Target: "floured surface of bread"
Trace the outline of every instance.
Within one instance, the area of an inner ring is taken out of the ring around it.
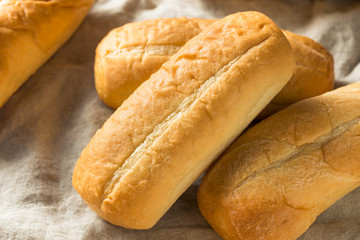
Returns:
[[[154,74],[131,95],[105,123],[92,139],[81,155],[75,167],[73,177],[73,185],[88,205],[104,219],[116,225],[140,229],[152,227],[189,186],[252,120],[280,90],[292,75],[294,62],[290,45],[281,31],[268,17],[256,12],[245,12],[231,15],[217,22],[189,41]]]
[[[0,3],[0,98],[0,107],[4,104],[11,95],[46,61],[51,57],[54,53],[72,34],[77,28],[86,15],[95,0],[83,0],[79,1],[61,0],[44,1],[22,0],[2,0]]]
[[[209,170],[203,179],[198,194],[198,199],[200,210],[207,220],[224,239],[250,239],[283,240],[295,239],[305,232],[315,220],[317,216],[343,196],[360,185],[360,82],[333,91],[320,96],[305,100],[291,106],[275,114],[247,131],[234,142]]]

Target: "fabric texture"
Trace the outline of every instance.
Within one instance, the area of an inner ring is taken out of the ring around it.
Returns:
[[[262,12],[271,18],[281,27],[312,38],[325,46],[334,55],[336,87],[360,80],[360,3],[356,1],[314,0],[251,0],[98,0],[82,25],[69,41],[15,93],[0,111],[0,239],[158,239],[191,239],[214,240],[220,238],[201,215],[197,207],[196,194],[200,181],[198,180],[181,196],[161,220],[150,230],[130,230],[115,226],[104,221],[88,208],[73,188],[71,182],[72,172],[78,157],[93,135],[113,112],[100,101],[95,91],[93,69],[95,48],[101,39],[112,29],[129,22],[162,17],[176,17],[221,18],[237,11],[256,10]],[[360,239],[360,189],[357,189],[342,199],[321,215],[300,240],[321,239],[331,240]]]

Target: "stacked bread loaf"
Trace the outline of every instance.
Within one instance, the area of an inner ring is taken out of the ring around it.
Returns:
[[[173,19],[158,19],[126,24],[113,30],[101,41],[96,50],[95,71],[95,82],[98,95],[107,105],[113,108],[118,108],[122,103],[135,89],[155,72],[175,53],[190,39],[197,35],[206,27],[212,24],[215,20],[175,18]],[[260,120],[285,107],[303,99],[319,95],[333,89],[334,80],[332,56],[326,49],[316,42],[306,37],[294,34],[288,31],[283,32],[291,44],[295,58],[295,69],[292,77],[287,84],[257,117]]]
[[[233,143],[205,175],[198,193],[198,201],[201,212],[217,232],[225,239],[251,239],[284,240],[295,239],[305,232],[315,220],[317,216],[343,196],[349,192],[360,186],[360,83],[356,83],[313,98],[301,101],[273,115],[250,129]]]
[[[0,98],[0,108],[10,97],[39,67],[45,63],[66,40],[70,37],[80,24],[93,4],[94,0],[82,0],[78,1],[62,0],[52,0],[48,1],[38,0],[2,0],[0,3]]]
[[[99,45],[96,52],[95,73],[96,87],[100,98],[110,107],[118,108],[95,135],[82,153],[74,169],[73,185],[87,204],[104,219],[113,224],[129,228],[144,229],[152,227],[195,179],[212,163],[217,159],[205,176],[198,193],[199,207],[205,218],[224,239],[295,239],[307,229],[319,214],[341,197],[358,186],[360,182],[359,124],[360,112],[359,83],[321,96],[304,100],[281,111],[252,128],[234,142],[219,159],[218,157],[255,117],[264,118],[279,110],[300,100],[318,95],[332,89],[334,80],[332,57],[322,46],[311,39],[281,30],[268,17],[256,12],[244,12],[231,15],[221,20],[181,19],[160,19],[128,24],[109,33]]]
[[[333,58],[321,45],[310,39],[278,28],[269,18],[258,12],[243,12],[230,15],[220,20],[191,19],[183,18],[149,20],[125,25],[110,32],[99,45],[96,52],[95,73],[96,88],[99,96],[109,107],[118,108],[95,135],[82,153],[74,169],[73,185],[87,204],[101,217],[113,224],[129,228],[144,229],[152,227],[190,185],[211,165],[204,177],[198,193],[199,208],[206,219],[223,239],[295,239],[305,232],[318,215],[346,194],[360,185],[360,83],[347,86],[322,95],[334,87]],[[75,31],[95,0],[71,1],[67,0],[0,0],[0,107]],[[255,117],[261,119],[272,115],[237,138]]]
[[[286,84],[292,75],[294,67],[293,53],[289,43],[283,33],[268,17],[256,12],[245,12],[231,15],[214,23],[190,40],[130,96],[105,123],[83,151],[75,167],[73,177],[73,185],[87,204],[103,218],[111,223],[130,228],[144,229],[152,227],[176,200],[240,133]]]

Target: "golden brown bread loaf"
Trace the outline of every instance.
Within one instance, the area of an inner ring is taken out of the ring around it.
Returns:
[[[206,27],[213,23],[215,20],[175,18],[169,19],[160,19],[148,20],[140,22],[130,23],[111,31],[101,42],[98,46],[96,52],[95,65],[94,69],[95,73],[95,82],[98,95],[104,103],[113,108],[119,107],[122,103],[140,84],[146,80],[183,45],[190,39],[198,34]],[[257,118],[261,119],[266,117],[279,110],[300,100],[318,95],[333,89],[334,79],[333,60],[331,54],[318,43],[306,37],[302,36],[286,31],[284,32],[294,51],[296,66],[294,74],[289,82],[268,106],[261,113]]]
[[[117,108],[131,95],[138,86],[146,80],[161,67],[161,65],[165,62],[185,44],[189,40],[200,33],[206,27],[215,21],[210,20],[179,18],[170,18],[168,19],[157,19],[131,23],[125,25],[110,31],[108,35],[100,42],[96,50],[95,64],[94,66],[96,90],[101,100],[110,107]]]
[[[54,53],[72,34],[77,28],[86,15],[95,0],[82,0],[78,1],[62,0],[52,0],[48,1],[34,0],[2,0],[0,3],[0,98],[0,107],[4,104],[17,89],[43,64],[51,57]]]
[[[231,15],[218,21],[188,42],[130,96],[104,124],[83,151],[75,167],[73,177],[73,185],[87,204],[103,218],[113,224],[130,228],[143,229],[152,227],[190,185],[253,119],[281,89],[291,77],[294,66],[293,53],[287,40],[280,30],[268,17],[256,12],[245,12]]]
[[[233,143],[209,170],[203,179],[198,192],[198,199],[199,207],[203,215],[213,227],[224,239],[289,240],[298,238],[315,221],[316,217],[343,196],[360,185],[360,83],[356,83],[313,98],[303,100],[273,115],[247,131]]]
[[[301,100],[322,94],[333,89],[334,85],[334,64],[332,55],[322,46],[320,44],[313,40],[304,36],[298,35],[288,31],[283,31],[290,43],[294,53],[295,59],[295,68],[294,73],[291,79],[286,85],[257,117],[257,119],[263,119],[280,110],[288,106]]]

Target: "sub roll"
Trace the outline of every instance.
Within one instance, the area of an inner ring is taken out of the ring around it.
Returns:
[[[338,89],[320,96],[304,100],[289,107],[271,116],[250,129],[236,140],[225,152],[208,171],[204,177],[198,192],[198,202],[201,213],[223,239],[286,240],[296,239],[305,232],[320,214],[342,197],[360,185],[360,83],[355,83]]]
[[[0,105],[1,108],[14,92],[66,42],[78,27],[95,1],[93,0],[82,0],[78,1],[62,0],[51,0],[47,1],[39,0],[2,0],[0,3]]]
[[[183,18],[171,18],[165,19],[163,18],[125,24],[124,26],[114,29],[107,34],[99,44],[96,50],[95,62],[94,66],[95,84],[98,96],[105,104],[112,108],[117,109],[135,90],[139,86],[145,81],[154,73],[174,54],[189,40],[199,34],[203,29],[212,24],[214,20],[193,19]]]
[[[257,119],[263,119],[284,108],[304,99],[320,95],[333,89],[334,85],[334,63],[332,55],[321,45],[315,41],[307,37],[295,34],[289,31],[283,31],[289,41],[293,50],[295,59],[295,67],[293,75],[290,81],[286,85],[257,117]]]
[[[155,72],[190,39],[197,35],[216,20],[204,19],[170,18],[168,19],[155,19],[132,23],[113,29],[99,44],[96,50],[94,70],[95,76],[95,83],[98,95],[105,104],[115,109],[119,107],[122,103],[139,85],[145,81]],[[296,65],[292,78],[263,111],[256,118],[262,119],[300,100],[319,95],[333,89],[334,79],[333,57],[323,46],[309,38],[286,31],[283,31],[290,43],[294,53]]]
[[[128,228],[143,229],[152,227],[171,206],[176,200],[241,132],[284,86],[292,75],[294,66],[293,54],[289,43],[281,31],[269,18],[258,12],[244,12],[231,15],[214,23],[188,42],[130,96],[105,123],[82,152],[73,172],[73,185],[83,199],[99,216],[113,224]]]

